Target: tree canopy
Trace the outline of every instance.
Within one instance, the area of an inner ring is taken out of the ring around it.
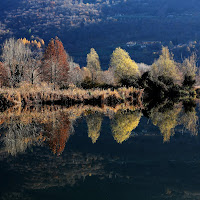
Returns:
[[[138,76],[140,74],[138,68],[137,64],[131,59],[128,53],[124,50],[120,48],[116,48],[113,52],[111,57],[110,66],[113,71],[114,69],[115,75],[115,77],[119,79],[125,78],[126,79],[130,79],[130,78]]]
[[[60,85],[65,83],[67,81],[69,68],[68,57],[68,56],[65,50],[61,41],[60,41],[57,36],[55,39],[51,39],[45,51],[43,61],[43,79],[48,82],[54,83],[54,86],[56,83]]]
[[[163,47],[162,49],[162,53],[158,59],[158,60],[155,61],[152,66],[151,72],[153,76],[153,77],[157,77],[161,76],[168,77],[172,78],[174,81],[180,79],[180,74],[177,66],[175,60],[174,62],[173,56],[169,51],[168,47]]]
[[[96,81],[97,77],[99,71],[101,71],[101,68],[98,54],[97,53],[94,48],[91,48],[90,53],[87,54],[87,67],[90,71],[91,73],[92,82],[94,83]]]

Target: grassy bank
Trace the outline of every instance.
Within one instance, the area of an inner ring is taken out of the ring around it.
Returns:
[[[7,104],[11,104],[15,105],[20,104],[25,105],[50,104],[65,105],[69,106],[82,103],[86,105],[102,105],[115,106],[122,103],[135,104],[142,105],[142,100],[143,90],[133,88],[133,87],[126,88],[124,87],[112,90],[110,89],[105,90],[101,89],[92,89],[86,90],[74,87],[66,90],[54,90],[49,86],[41,84],[35,85],[28,84],[24,84],[18,88],[4,88],[0,89],[1,99],[1,105]]]

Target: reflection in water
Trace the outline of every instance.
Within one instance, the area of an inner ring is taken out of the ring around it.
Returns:
[[[45,106],[47,107],[29,108],[24,108],[24,109],[17,107],[0,114],[1,125],[3,132],[2,138],[4,145],[4,151],[12,155],[16,155],[17,153],[24,152],[32,146],[45,146],[47,143],[54,155],[61,155],[65,148],[66,144],[73,132],[73,125],[78,118],[85,117],[88,129],[88,137],[91,138],[93,144],[96,143],[99,137],[103,120],[103,116],[108,116],[110,119],[110,123],[113,136],[116,142],[120,144],[129,139],[130,136],[139,124],[142,116],[141,111],[124,107],[120,107],[113,109],[108,107],[104,108],[85,106],[65,108],[62,108],[58,106]],[[176,126],[181,125],[193,135],[198,135],[198,117],[194,105],[187,107],[191,104],[182,103],[174,104],[170,102],[166,102],[153,107],[149,112],[149,117],[155,126],[159,127],[160,131],[163,136],[163,142],[169,142],[172,135],[174,135],[174,130]]]
[[[60,155],[64,150],[66,143],[68,140],[71,134],[71,123],[68,117],[68,114],[61,111],[61,112],[56,113],[52,113],[53,117],[52,116],[52,121],[49,122],[44,125],[44,130],[46,133],[45,135],[47,138],[48,143],[50,148],[54,154]]]
[[[173,109],[167,109],[163,111],[158,108],[153,108],[151,111],[150,119],[151,119],[154,125],[159,127],[160,131],[163,136],[163,141],[165,142],[169,142],[172,135],[174,135],[174,129],[178,124],[178,116],[181,110],[181,108],[179,107],[173,107]]]
[[[32,123],[32,124],[17,123],[14,121],[12,121],[8,126],[6,132],[6,133],[3,139],[5,146],[5,151],[6,151],[12,155],[17,155],[17,153],[22,153],[26,151],[26,149],[32,146],[37,145],[41,145],[43,141],[43,137],[41,133],[40,132],[40,128],[38,128],[36,124]]]
[[[90,113],[86,116],[86,120],[88,128],[88,137],[91,138],[93,145],[97,141],[100,135],[101,126],[102,124],[103,118],[102,114],[93,112],[91,113]]]
[[[132,132],[138,125],[140,121],[141,115],[141,113],[137,111],[133,112],[135,111],[123,110],[119,110],[115,115],[113,120],[112,121],[111,126],[113,134],[114,139],[118,142],[116,143],[121,143],[127,140]]]
[[[182,105],[181,103],[173,105],[172,102],[168,102],[161,105],[157,107],[152,108],[150,112],[150,116],[149,116],[151,120],[154,125],[159,127],[160,131],[163,136],[163,142],[169,142],[171,137],[172,136],[173,136],[175,132],[174,131],[175,127],[179,125],[183,125],[184,128],[191,132],[192,135],[198,135],[197,125],[198,123],[198,117],[195,108],[196,104],[193,103],[189,108]]]
[[[0,177],[5,176],[0,187],[5,184],[8,189],[3,195],[4,199],[38,199],[41,190],[46,199],[51,199],[51,191],[56,191],[55,194],[64,196],[68,195],[72,199],[80,199],[79,192],[84,196],[86,192],[91,195],[86,198],[89,199],[94,195],[96,199],[102,199],[107,194],[112,194],[113,199],[122,198],[127,195],[127,199],[137,198],[146,200],[143,188],[150,188],[151,192],[154,196],[148,199],[197,199],[200,197],[190,189],[190,185],[194,185],[194,176],[197,187],[200,183],[198,174],[200,174],[199,143],[195,144],[179,143],[172,142],[165,145],[162,144],[162,138],[164,142],[169,141],[175,133],[180,133],[183,138],[189,130],[192,136],[198,135],[198,115],[193,104],[187,103],[178,103],[164,102],[148,110],[148,114],[149,120],[142,116],[142,112],[146,117],[144,110],[143,111],[123,105],[115,108],[103,107],[79,106],[67,108],[56,106],[52,106],[25,108],[15,107],[0,114],[2,147],[0,153]],[[90,194],[91,191],[101,187],[105,193],[95,194]],[[107,127],[106,131],[110,132],[109,136],[102,131],[109,123],[111,128]],[[82,131],[83,127],[88,130],[88,140],[87,135],[82,135]],[[133,139],[130,137],[134,130],[137,133]],[[117,187],[122,194],[115,193]],[[28,198],[32,195],[37,194],[34,198]],[[98,140],[105,141],[106,138],[106,142],[97,142]],[[72,126],[76,125],[75,132]],[[123,145],[117,145],[116,143],[123,143]],[[60,187],[64,187],[61,193]],[[154,130],[154,125],[158,127]],[[157,136],[161,133],[161,138]],[[32,151],[27,151],[27,149],[32,149]],[[141,191],[137,189],[142,187]]]
[[[190,131],[192,134],[192,135],[196,136],[194,135],[198,135],[198,117],[196,112],[195,107],[193,107],[189,110],[182,110],[182,112],[180,116],[180,124],[182,123],[186,129]]]

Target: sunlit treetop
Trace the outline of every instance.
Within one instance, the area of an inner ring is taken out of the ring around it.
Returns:
[[[173,56],[169,51],[168,47],[163,47],[162,50],[162,52],[159,58],[153,63],[152,67],[151,72],[154,77],[163,76],[172,78],[175,82],[175,80],[180,80],[180,73],[176,63],[173,58]]]
[[[20,39],[17,40],[21,42],[25,45],[31,45],[37,47],[39,50],[42,46],[43,48],[45,44],[43,39],[39,39],[39,41],[35,40],[29,40],[25,38],[22,39],[21,37]]]
[[[110,66],[111,69],[114,70],[116,78],[120,78],[118,79],[125,78],[135,77],[138,76],[140,74],[138,68],[137,64],[131,59],[128,53],[124,50],[120,48],[116,48],[111,57]]]

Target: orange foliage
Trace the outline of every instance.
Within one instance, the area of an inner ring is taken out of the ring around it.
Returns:
[[[43,65],[43,79],[48,82],[55,83],[65,82],[67,81],[68,73],[69,69],[68,56],[65,50],[64,49],[62,42],[56,37],[55,39],[51,39],[46,50],[44,54]]]
[[[61,113],[57,116],[59,117],[51,124],[48,124],[46,127],[47,132],[48,132],[47,136],[49,139],[48,141],[50,148],[54,154],[59,155],[61,155],[65,148],[66,143],[68,140],[70,136],[70,121],[67,115],[63,113]]]
[[[25,38],[22,39],[21,37],[20,39],[17,40],[21,42],[25,45],[32,45],[37,47],[38,48],[42,48],[40,47],[44,46],[45,42],[44,44],[44,40],[40,39],[40,41],[34,40],[30,41]]]

